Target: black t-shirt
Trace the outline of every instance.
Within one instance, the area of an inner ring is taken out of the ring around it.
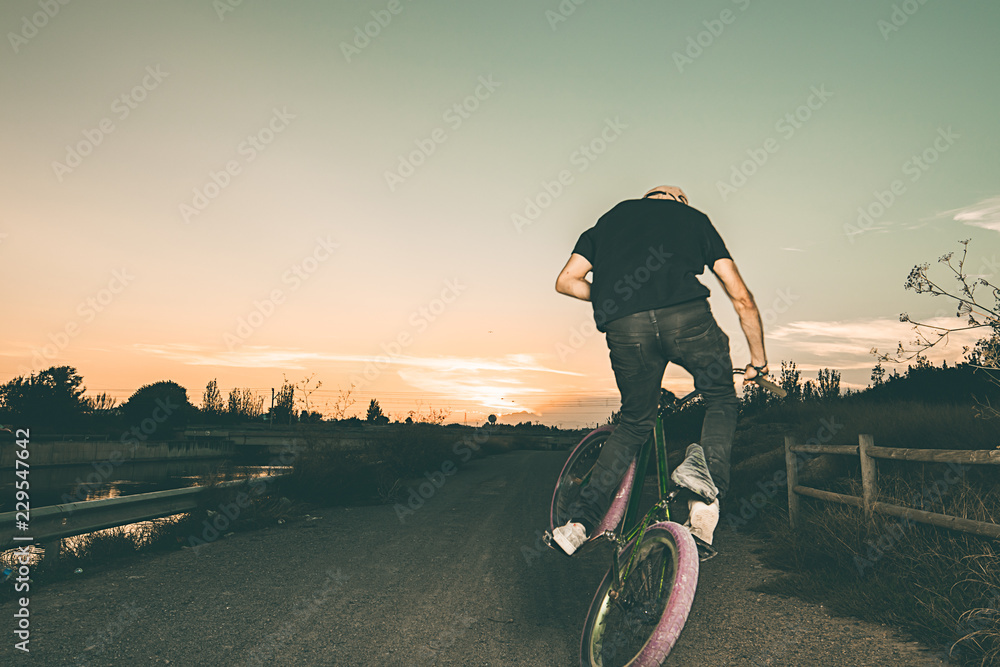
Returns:
[[[634,313],[665,307],[709,296],[709,291],[696,277],[718,260],[731,257],[724,242],[705,214],[678,201],[665,199],[640,199],[621,202],[598,220],[597,224],[581,235],[573,251],[587,259],[593,266],[591,296],[597,328],[603,332],[606,323]]]

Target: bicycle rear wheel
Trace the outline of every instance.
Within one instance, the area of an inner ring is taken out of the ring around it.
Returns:
[[[559,476],[553,496],[550,509],[550,531],[574,519],[579,519],[582,505],[586,500],[581,497],[582,491],[590,481],[590,476],[604,444],[613,431],[615,426],[603,426],[591,432],[573,449]],[[636,464],[633,460],[626,472],[600,524],[592,533],[591,539],[598,537],[606,530],[613,530],[621,521],[627,507],[628,497],[634,481]]]
[[[630,573],[615,599],[610,593],[614,575],[610,569],[597,592],[589,610],[581,641],[581,664],[585,667],[658,667],[666,658],[678,638],[693,603],[699,568],[697,549],[693,538],[683,526],[673,522],[660,522],[648,528],[638,549]],[[621,564],[627,563],[635,544],[634,540],[620,555]]]

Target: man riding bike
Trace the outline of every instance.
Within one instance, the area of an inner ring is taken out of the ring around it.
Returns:
[[[689,502],[691,531],[695,538],[711,545],[720,510],[719,500],[729,489],[730,456],[738,410],[728,338],[716,323],[708,303],[709,290],[696,278],[707,266],[718,277],[738,316],[749,347],[751,361],[746,368],[744,383],[768,372],[760,313],[722,239],[706,215],[688,205],[687,197],[679,187],[661,186],[648,191],[642,199],[624,200],[601,217],[595,226],[583,232],[555,283],[557,292],[593,303],[596,328],[605,333],[612,367],[621,396],[620,422],[604,446],[580,503],[580,515],[553,532],[553,538],[570,556],[598,525],[629,464],[654,427],[662,378],[668,363],[677,363],[693,375],[695,387],[703,395],[706,409],[699,445],[688,447],[688,457],[673,478],[696,494]],[[593,283],[585,278],[592,270]],[[705,460],[710,477],[703,472]]]

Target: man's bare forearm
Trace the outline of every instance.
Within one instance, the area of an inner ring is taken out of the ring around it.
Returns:
[[[586,301],[590,301],[591,284],[586,279],[581,279],[561,277],[556,286],[557,292]]]
[[[759,311],[751,296],[750,302],[734,302],[734,306],[737,313],[748,344],[751,358],[751,364],[755,366],[764,366],[767,362],[763,336],[763,327]]]

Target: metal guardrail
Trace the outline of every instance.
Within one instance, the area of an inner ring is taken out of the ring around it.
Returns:
[[[992,523],[967,519],[900,506],[877,501],[878,490],[875,458],[883,459],[962,464],[1000,465],[1000,450],[952,450],[875,447],[873,435],[860,434],[859,445],[813,445],[797,444],[793,436],[785,435],[785,454],[790,527],[794,530],[800,523],[799,496],[807,496],[827,501],[851,505],[862,509],[869,515],[874,512],[996,539],[1000,539],[1000,525]],[[862,497],[832,492],[798,485],[798,461],[795,453],[860,455],[863,493]]]
[[[55,505],[31,509],[28,531],[18,530],[18,512],[0,513],[0,552],[30,543],[45,544],[63,538],[186,512],[196,509],[203,494],[210,490],[246,484],[243,479],[218,484],[212,487],[200,486],[138,494],[120,497]],[[268,483],[284,476],[273,475],[252,480]]]

